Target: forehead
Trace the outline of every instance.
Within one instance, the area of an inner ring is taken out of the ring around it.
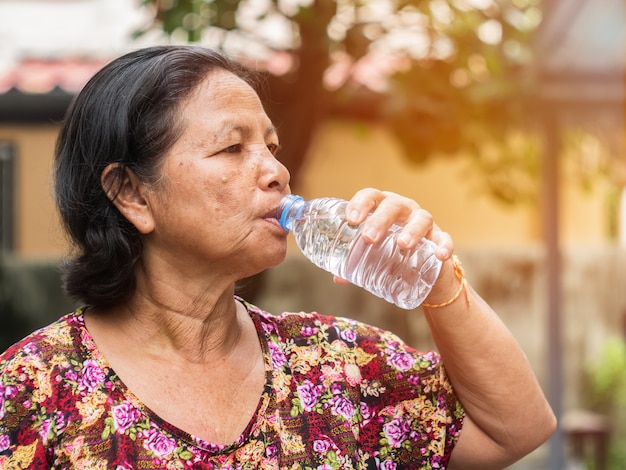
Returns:
[[[181,110],[182,117],[186,122],[186,127],[195,127],[194,124],[201,125],[206,129],[211,129],[215,132],[223,132],[225,127],[246,127],[260,125],[267,127],[272,125],[255,90],[245,81],[231,72],[222,69],[218,69],[209,73],[199,85],[195,91],[184,103]]]
[[[244,80],[231,72],[218,68],[208,73],[188,99],[186,103],[191,104],[195,102],[200,102],[202,106],[209,107],[217,107],[221,105],[230,106],[237,104],[240,100],[244,100],[243,104],[250,106],[258,106],[262,108],[261,102],[259,97],[255,90]]]

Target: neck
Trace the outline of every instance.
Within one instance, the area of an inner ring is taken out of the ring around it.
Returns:
[[[208,292],[194,296],[186,296],[179,292],[174,296],[166,296],[163,286],[158,296],[154,296],[142,289],[137,289],[135,293],[126,303],[108,311],[91,311],[90,315],[99,325],[108,326],[118,335],[118,340],[135,345],[144,354],[161,357],[165,356],[188,363],[219,364],[229,357],[236,348],[241,338],[243,320],[246,314],[244,307],[233,299],[234,287],[216,296]]]

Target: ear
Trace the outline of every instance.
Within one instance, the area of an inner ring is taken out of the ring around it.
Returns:
[[[101,183],[104,190],[108,197],[124,217],[142,234],[149,234],[154,228],[154,222],[148,201],[145,196],[147,189],[134,172],[124,165],[119,163],[108,164],[101,174]]]

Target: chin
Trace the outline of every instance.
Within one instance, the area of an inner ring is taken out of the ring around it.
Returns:
[[[286,250],[285,250],[278,254],[274,257],[273,256],[273,261],[272,263],[268,265],[266,269],[269,268],[275,267],[281,264],[285,260],[286,256]]]
[[[285,249],[277,251],[273,253],[259,252],[257,257],[249,258],[246,262],[246,267],[250,270],[245,277],[252,277],[268,269],[278,266],[285,260],[287,251],[285,247]]]

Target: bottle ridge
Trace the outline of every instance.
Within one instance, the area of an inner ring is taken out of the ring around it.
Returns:
[[[298,246],[306,257],[319,267],[358,286],[404,309],[413,309],[419,306],[427,296],[438,277],[441,267],[441,261],[434,256],[438,245],[424,238],[413,250],[403,250],[397,246],[396,239],[401,229],[399,225],[393,225],[380,243],[368,244],[361,237],[362,225],[350,225],[346,218],[347,201],[336,198],[319,198],[306,201],[300,196],[290,194],[283,198],[277,211],[277,219],[284,230],[291,231]]]

